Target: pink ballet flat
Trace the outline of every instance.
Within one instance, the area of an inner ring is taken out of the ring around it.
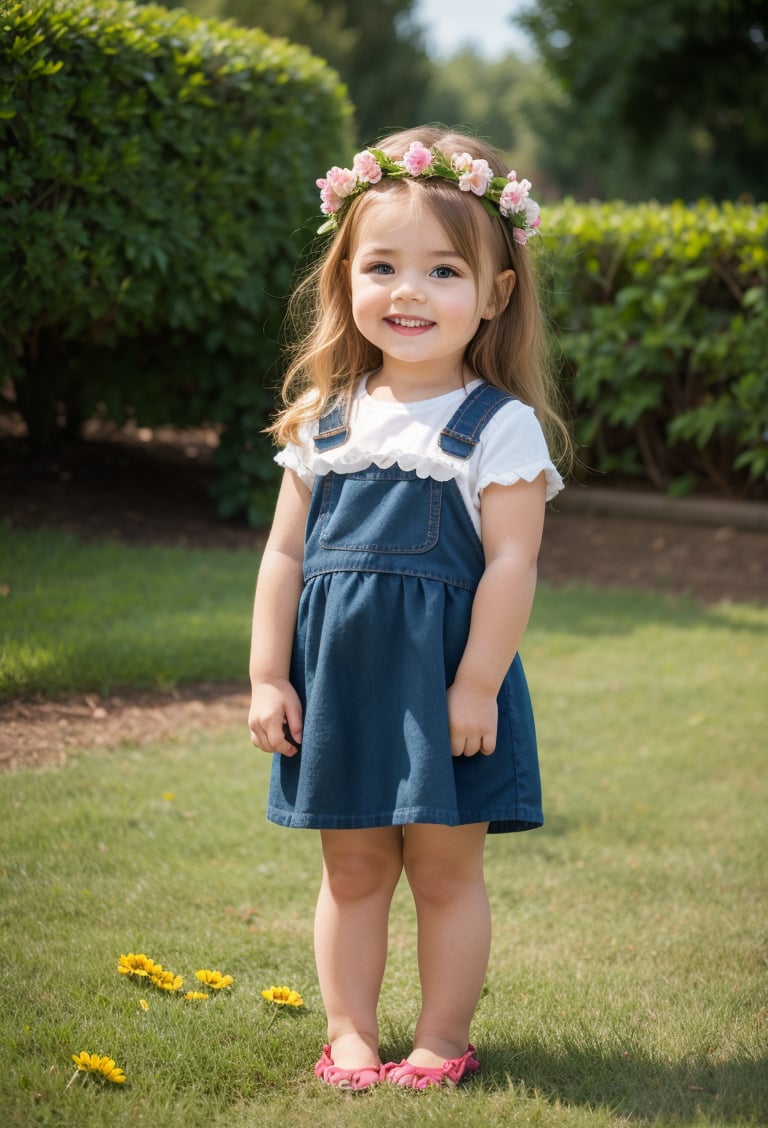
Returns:
[[[474,1047],[469,1045],[467,1052],[459,1058],[446,1060],[441,1067],[425,1067],[411,1064],[405,1059],[400,1064],[388,1063],[382,1067],[382,1077],[388,1082],[404,1087],[419,1089],[442,1085],[455,1086],[468,1074],[476,1073],[480,1068],[480,1062],[473,1057]]]
[[[336,1066],[331,1057],[331,1045],[324,1045],[322,1056],[315,1066],[315,1074],[317,1078],[328,1084],[341,1090],[350,1091],[363,1091],[382,1080],[382,1066],[364,1067],[358,1070],[349,1070]]]

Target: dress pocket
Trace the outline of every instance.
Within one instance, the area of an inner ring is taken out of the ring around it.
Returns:
[[[427,552],[435,546],[439,535],[442,483],[430,478],[420,478],[413,472],[394,467],[341,475],[331,472],[326,477],[321,518],[320,544],[323,549],[395,554]]]

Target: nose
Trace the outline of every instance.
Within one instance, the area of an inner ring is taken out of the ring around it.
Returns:
[[[418,280],[402,276],[397,279],[397,281],[391,292],[392,301],[424,301],[424,294]]]

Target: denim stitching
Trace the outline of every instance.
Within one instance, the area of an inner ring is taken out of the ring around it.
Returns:
[[[441,433],[439,443],[441,449],[448,449],[443,443],[443,436],[470,449],[462,451],[449,451],[456,457],[466,459],[472,456],[482,431],[491,417],[503,406],[516,398],[488,385],[483,385],[471,393],[450,419]],[[479,401],[484,399],[489,401],[473,426],[471,419]],[[462,425],[466,415],[470,416],[469,430]]]
[[[334,406],[319,420],[318,432],[314,439],[315,448],[322,452],[340,445],[347,441],[349,430],[345,418],[346,413],[342,403],[336,402]]]
[[[320,547],[328,551],[373,552],[390,555],[399,554],[418,554],[426,552],[435,547],[439,538],[440,516],[443,483],[430,478],[418,479],[413,476],[413,472],[398,471],[394,472],[383,471],[380,475],[367,475],[365,472],[341,476],[345,478],[363,482],[402,481],[419,481],[428,486],[429,494],[427,505],[426,530],[423,541],[417,545],[408,546],[355,542],[329,542],[327,527],[321,534],[319,538]],[[323,507],[320,514],[325,515],[330,508],[334,482],[339,480],[337,476],[330,474],[331,483],[324,483]],[[338,499],[340,491],[335,491]]]
[[[392,567],[388,568],[381,562],[376,562],[369,565],[364,565],[356,563],[343,566],[314,568],[304,572],[304,581],[324,575],[332,575],[338,573],[368,573],[407,576],[440,582],[449,586],[472,592],[476,590],[476,582],[465,581],[425,570],[409,569],[402,567]]]

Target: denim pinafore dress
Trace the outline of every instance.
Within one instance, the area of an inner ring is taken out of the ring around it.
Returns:
[[[419,477],[415,471],[373,466],[358,472],[324,474],[315,480],[306,529],[304,579],[291,664],[291,680],[304,706],[303,743],[295,757],[274,756],[266,817],[289,827],[342,829],[425,823],[453,826],[488,821],[490,832],[522,831],[542,825],[541,792],[534,721],[528,689],[519,655],[514,659],[498,694],[498,737],[494,754],[456,757],[451,754],[446,698],[467,641],[474,593],[484,569],[483,548],[455,481]],[[510,397],[485,383],[471,391],[440,433],[440,447],[454,457],[471,459],[486,423]],[[349,433],[341,406],[322,417],[315,445],[321,452],[346,441]]]

